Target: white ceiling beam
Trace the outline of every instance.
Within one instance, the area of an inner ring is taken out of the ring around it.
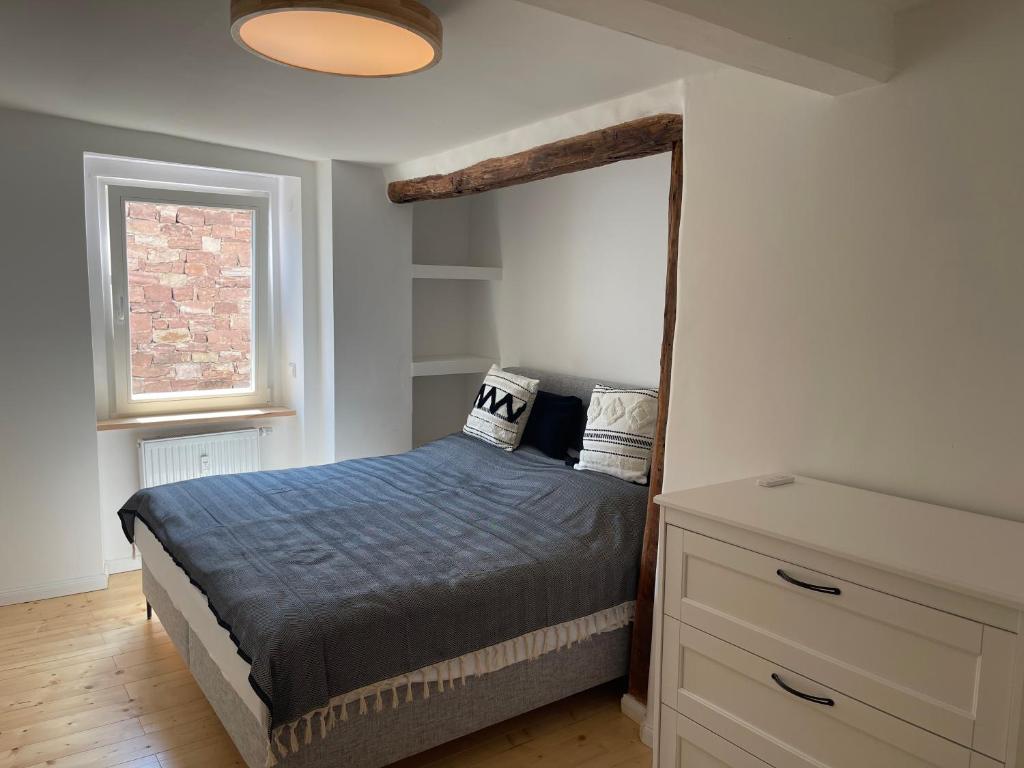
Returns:
[[[891,6],[878,0],[520,0],[525,3],[691,53],[726,64],[833,95],[845,93],[886,82],[894,72],[894,13]]]

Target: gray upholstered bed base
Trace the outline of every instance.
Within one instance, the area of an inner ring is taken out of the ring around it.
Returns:
[[[277,761],[280,768],[326,768],[331,765],[352,768],[376,768],[597,685],[624,676],[628,666],[629,627],[598,635],[573,647],[542,656],[533,661],[516,664],[480,678],[468,678],[466,684],[424,700],[417,698],[411,703],[338,722],[325,739],[315,739],[296,754]],[[142,589],[206,696],[250,768],[264,768],[267,754],[267,735],[210,658],[209,653],[170,600],[166,592],[144,567]]]

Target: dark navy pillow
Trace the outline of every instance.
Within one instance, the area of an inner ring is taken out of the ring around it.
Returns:
[[[561,460],[565,459],[570,448],[579,448],[581,444],[581,424],[583,420],[583,405],[580,398],[572,396],[562,396],[543,391],[538,391],[522,439],[523,444],[535,447],[550,457]]]

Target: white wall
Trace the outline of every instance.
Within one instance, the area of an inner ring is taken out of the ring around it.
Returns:
[[[318,282],[319,326],[316,333],[319,337],[320,389],[324,396],[321,400],[323,407],[318,419],[321,423],[320,436],[320,456],[313,463],[325,463],[335,458],[335,417],[334,348],[335,343],[333,298],[334,252],[334,184],[332,164],[330,160],[317,161],[317,174]]]
[[[787,470],[1002,516],[1024,519],[1024,154],[1024,101],[1019,96],[1024,60],[1024,4],[1007,0],[967,3],[945,0],[901,16],[898,30],[903,72],[887,86],[833,99],[733,70],[687,82],[685,139],[686,185],[681,249],[680,296],[665,488],[674,489],[770,471]]]
[[[335,449],[337,460],[402,452],[412,447],[411,323],[411,279],[412,207],[392,205],[386,198],[384,174],[380,168],[336,161],[332,162],[333,225],[334,346],[335,385]]]
[[[668,154],[625,162],[484,194],[474,198],[470,249],[498,260],[503,268],[503,279],[496,291],[497,341],[504,365],[524,365],[629,383],[656,384],[658,380],[664,294],[670,161]]]
[[[491,266],[481,261],[481,254],[470,253],[470,219],[472,206],[476,198],[471,196],[444,200],[418,202],[411,205],[413,212],[412,239],[412,259],[414,264]]]
[[[0,162],[6,182],[0,190],[5,278],[0,310],[0,361],[0,603],[103,586],[104,558],[102,531],[124,499],[136,461],[132,436],[97,440],[84,215],[83,153],[91,152],[301,177],[304,247],[301,266],[286,282],[288,312],[300,304],[303,341],[313,349],[317,348],[316,178],[312,163],[264,154],[10,110],[0,110]],[[312,354],[297,362],[310,375],[300,380],[295,397],[304,417],[279,432],[282,445],[300,442],[323,439],[307,435],[302,424],[320,419],[319,366]]]
[[[479,388],[484,374],[474,374],[416,377],[413,381],[413,448],[462,429]]]

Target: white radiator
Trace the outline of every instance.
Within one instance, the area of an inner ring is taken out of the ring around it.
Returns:
[[[228,474],[260,470],[259,428],[235,431],[139,441],[139,454],[141,487],[146,488],[158,485],[212,475]]]

